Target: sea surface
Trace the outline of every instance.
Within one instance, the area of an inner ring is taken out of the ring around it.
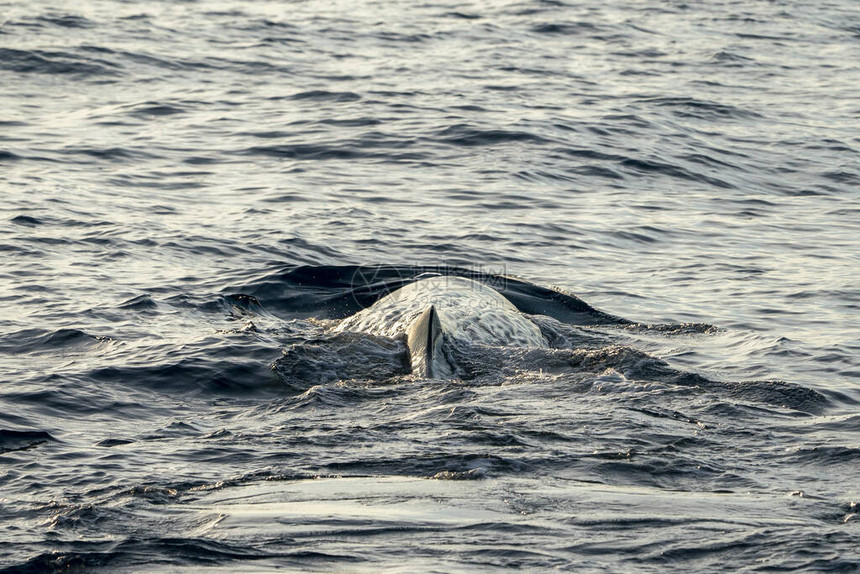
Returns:
[[[860,567],[860,7],[856,0],[673,0],[422,2],[219,0],[0,2],[0,572],[476,572],[857,571]],[[421,275],[462,275],[496,288],[540,327],[550,349],[476,349],[455,381],[421,380],[403,365],[403,340],[333,331],[340,321]]]

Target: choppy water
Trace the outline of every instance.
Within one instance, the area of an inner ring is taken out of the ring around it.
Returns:
[[[8,572],[90,570],[490,571],[497,569],[604,571],[726,570],[855,570],[859,568],[860,384],[860,7],[854,2],[437,2],[133,2],[83,1],[63,10],[48,2],[0,2],[0,563]],[[337,321],[428,269],[480,278],[503,293],[540,326],[553,348],[536,351],[490,349],[465,357],[469,372],[453,384],[413,379],[405,373],[397,341],[328,332]]]

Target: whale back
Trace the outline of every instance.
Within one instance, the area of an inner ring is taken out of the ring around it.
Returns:
[[[532,347],[547,347],[546,342],[537,326],[515,308],[506,298],[490,287],[482,283],[461,277],[449,276],[436,276],[411,283],[384,297],[369,307],[346,319],[337,327],[335,331],[359,331],[381,336],[394,337],[412,332],[417,323],[429,336],[437,332],[451,345],[460,342],[497,346]],[[422,322],[418,320],[432,308],[432,313]],[[437,327],[432,327],[434,321],[438,322]]]

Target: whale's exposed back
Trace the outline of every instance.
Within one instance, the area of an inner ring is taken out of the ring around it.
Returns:
[[[431,378],[449,378],[456,371],[445,346],[466,343],[499,346],[530,347],[546,347],[547,343],[537,326],[515,308],[508,300],[493,289],[479,282],[457,276],[437,276],[420,280],[405,286],[345,320],[337,327],[335,331],[356,331],[390,337],[406,335],[413,372],[419,376]]]

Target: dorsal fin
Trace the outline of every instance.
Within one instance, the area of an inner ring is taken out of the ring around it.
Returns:
[[[411,325],[407,334],[407,344],[409,349],[412,368],[413,373],[424,378],[438,378],[452,375],[451,370],[444,355],[442,348],[443,339],[441,322],[434,306],[430,304]]]

